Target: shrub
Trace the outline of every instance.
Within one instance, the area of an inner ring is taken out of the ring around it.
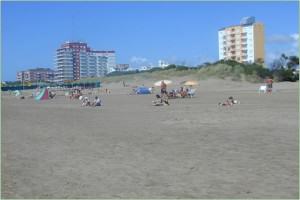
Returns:
[[[291,69],[278,69],[280,70],[275,70],[273,71],[274,77],[276,81],[287,81],[294,82],[299,80],[299,74],[297,73],[293,73],[295,72]]]

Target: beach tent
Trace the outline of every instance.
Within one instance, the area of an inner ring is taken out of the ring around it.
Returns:
[[[43,88],[39,94],[35,97],[35,100],[39,101],[40,100],[48,100],[49,98],[49,92],[47,88]]]
[[[151,94],[151,90],[149,88],[145,87],[138,87],[136,90],[136,94]]]

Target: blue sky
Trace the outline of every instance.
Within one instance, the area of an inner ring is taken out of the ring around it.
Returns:
[[[99,50],[116,50],[117,63],[129,63],[133,67],[152,64],[157,65],[158,60],[162,59],[172,63],[194,65],[209,61],[216,61],[218,57],[218,29],[230,25],[239,24],[241,18],[245,16],[255,16],[257,21],[264,23],[266,41],[265,48],[267,61],[272,60],[282,53],[295,54],[298,50],[299,26],[297,2],[2,2],[2,80],[16,80],[16,72],[24,69],[38,67],[47,67],[54,68],[54,61],[55,51],[64,41],[80,41],[87,42],[92,49]]]

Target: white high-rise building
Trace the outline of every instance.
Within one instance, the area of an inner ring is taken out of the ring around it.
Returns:
[[[60,47],[62,48],[57,49],[56,54],[56,66],[55,81],[60,82],[78,80],[83,78],[94,77],[101,77],[113,71],[116,65],[115,51],[96,51],[92,50],[88,47],[86,43],[76,42],[67,42]]]

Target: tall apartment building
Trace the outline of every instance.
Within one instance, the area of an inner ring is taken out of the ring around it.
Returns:
[[[260,23],[255,22],[255,17],[244,17],[239,25],[235,25],[220,29],[219,29],[218,33],[219,41],[219,59],[222,60],[222,59],[226,60],[230,59],[239,62],[243,63],[264,62],[264,25]]]
[[[78,80],[83,78],[94,77],[101,77],[113,71],[115,66],[115,51],[95,51],[88,47],[86,43],[78,42],[65,42],[60,48],[56,50],[56,68],[55,81],[60,82]]]
[[[17,81],[19,81],[24,82],[22,81],[29,82],[35,82],[39,81],[46,82],[53,82],[54,80],[54,71],[48,68],[37,68],[33,69],[30,69],[18,72],[17,73]]]

